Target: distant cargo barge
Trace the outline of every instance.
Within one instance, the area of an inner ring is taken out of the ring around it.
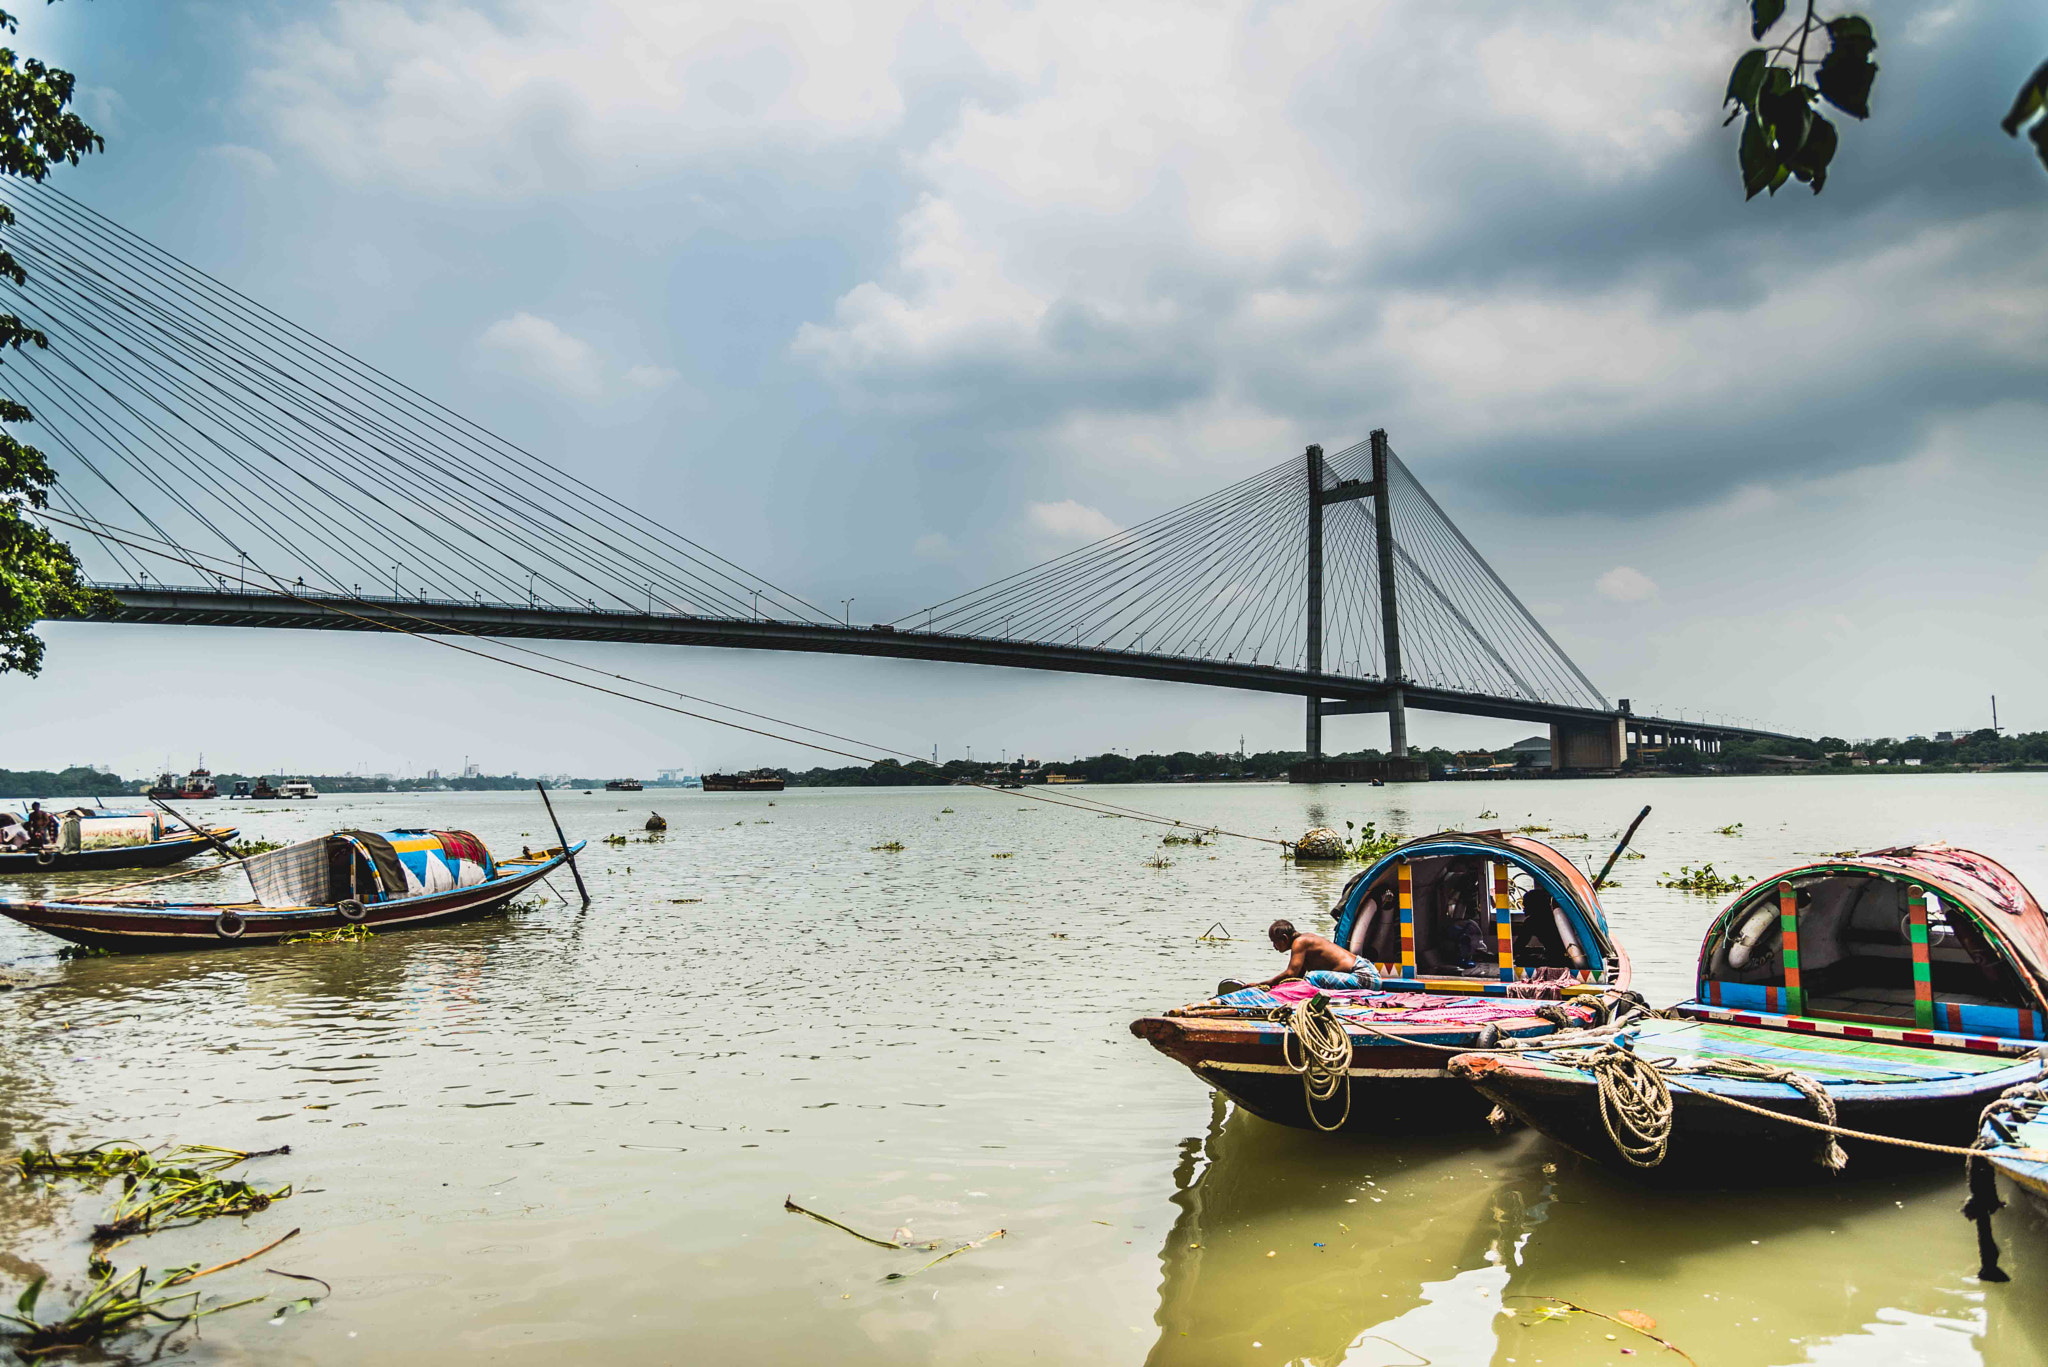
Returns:
[[[702,777],[702,789],[707,792],[779,792],[785,788],[785,780],[773,770],[766,768],[734,775],[720,774],[707,774]]]

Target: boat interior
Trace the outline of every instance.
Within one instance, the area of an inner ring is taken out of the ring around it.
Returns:
[[[1398,891],[1399,863],[1406,862],[1411,878],[1416,971],[1421,974],[1499,979],[1499,958],[1493,899],[1495,865],[1507,871],[1514,960],[1518,978],[1564,976],[1601,964],[1600,952],[1575,909],[1561,908],[1553,889],[1528,864],[1502,854],[1450,853],[1413,855],[1360,875],[1347,890],[1334,938],[1353,952],[1397,972],[1403,960]]]
[[[2040,1037],[2040,1018],[2018,971],[1970,912],[1938,894],[1927,894],[1925,950],[1915,944],[1910,905],[1912,883],[1867,871],[1832,871],[1791,878],[1797,919],[1796,981],[1788,982],[1778,881],[1763,885],[1724,914],[1705,954],[1701,996],[1715,1004],[1753,1007],[1816,1017],[1907,1027],[1929,1023],[1916,1008],[1916,953],[1924,954],[1936,1025]],[[1797,986],[1801,1001],[1791,1002],[1786,989]]]

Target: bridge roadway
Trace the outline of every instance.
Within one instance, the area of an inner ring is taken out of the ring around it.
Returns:
[[[391,631],[486,637],[645,643],[859,655],[989,665],[1195,684],[1323,699],[1327,716],[1386,711],[1386,686],[1378,679],[1321,674],[1264,664],[1155,654],[1116,649],[864,626],[495,604],[450,600],[361,597],[284,596],[266,591],[99,583],[121,606],[86,620],[126,623],[314,630]],[[1580,728],[1611,728],[1617,723],[1666,743],[1687,740],[1709,746],[1734,740],[1790,740],[1787,735],[1697,722],[1676,721],[1408,684],[1403,689],[1408,708]]]

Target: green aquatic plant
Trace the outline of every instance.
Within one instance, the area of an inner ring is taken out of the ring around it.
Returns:
[[[1345,840],[1345,858],[1359,862],[1374,862],[1406,842],[1406,836],[1395,832],[1381,832],[1374,822],[1368,821],[1361,827],[1355,827],[1351,821],[1345,821],[1347,832],[1352,832]]]
[[[75,1150],[25,1149],[11,1163],[23,1178],[68,1179],[95,1186],[118,1180],[121,1190],[108,1220],[94,1226],[93,1241],[103,1243],[218,1216],[251,1214],[293,1194],[289,1184],[267,1192],[239,1179],[224,1179],[215,1175],[252,1158],[290,1152],[289,1146],[267,1151],[242,1151],[207,1145],[180,1145],[159,1154],[117,1141]]]
[[[284,848],[284,843],[265,839],[251,839],[235,842],[228,847],[236,857],[245,859],[260,854]]]
[[[1743,823],[1735,822],[1715,829],[1715,833],[1730,837],[1740,837],[1743,833]]]
[[[113,956],[114,951],[105,947],[85,945],[68,944],[58,948],[57,957],[62,960],[73,960]]]
[[[1196,831],[1188,835],[1170,833],[1162,838],[1162,844],[1172,846],[1188,845],[1201,846],[1213,843],[1217,832],[1211,831]]]
[[[1487,820],[1498,819],[1498,812],[1491,810],[1484,810],[1475,816],[1475,820]]]
[[[999,852],[990,854],[992,859],[1009,859],[1014,857],[1014,852],[1007,851],[1005,852]]]
[[[1656,884],[1660,887],[1705,894],[1717,895],[1737,890],[1751,881],[1742,875],[1724,875],[1715,870],[1712,862],[1705,862],[1697,869],[1684,864],[1676,877],[1665,871]]]
[[[892,852],[901,851],[906,848],[903,842],[893,840],[871,847],[871,852]]]
[[[184,1285],[194,1274],[183,1270],[159,1281],[147,1281],[145,1267],[118,1275],[110,1267],[95,1278],[83,1299],[59,1320],[39,1321],[34,1313],[47,1278],[37,1277],[23,1292],[12,1311],[0,1310],[0,1321],[12,1327],[21,1338],[15,1350],[24,1361],[35,1361],[45,1356],[86,1347],[101,1338],[150,1319],[181,1326],[210,1315],[265,1299],[259,1296],[199,1309],[199,1291],[182,1291],[169,1295],[161,1294],[171,1287]],[[184,1302],[182,1312],[166,1308]]]
[[[1531,823],[1514,828],[1515,833],[1529,835],[1549,833],[1552,829],[1546,825]]]
[[[363,943],[377,937],[366,925],[358,923],[335,927],[289,938],[281,942],[287,945],[317,943]]]
[[[1164,869],[1172,866],[1172,861],[1162,855],[1157,855],[1143,862],[1146,867],[1157,869]]]

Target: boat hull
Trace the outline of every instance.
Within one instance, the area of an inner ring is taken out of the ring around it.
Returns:
[[[1452,1060],[1450,1069],[1484,1098],[1592,1161],[1661,1185],[1742,1186],[1812,1182],[1832,1175],[1816,1163],[1822,1138],[1815,1130],[1770,1120],[1713,1099],[1720,1095],[1806,1122],[1819,1118],[1813,1103],[1789,1084],[1670,1072],[1673,1117],[1670,1141],[1663,1162],[1646,1170],[1627,1161],[1608,1133],[1592,1073],[1557,1063],[1534,1051],[1526,1055],[1471,1054]],[[1708,1032],[1702,1041],[1720,1054],[1763,1059],[1801,1072],[1818,1083],[1835,1103],[1838,1126],[1894,1138],[1957,1146],[1971,1143],[1981,1109],[2007,1087],[2038,1075],[2039,1063],[2029,1058],[1846,1042],[1838,1051],[1820,1047],[1830,1042],[1758,1030],[1660,1021],[1649,1023],[1634,1047],[1646,1058],[1671,1057],[1675,1038],[1686,1028]],[[1843,1137],[1848,1176],[1954,1161],[1954,1157]]]
[[[1448,1069],[1456,1050],[1474,1048],[1483,1026],[1385,1027],[1395,1037],[1352,1030],[1353,1064],[1349,1071],[1350,1107],[1347,1115],[1341,1096],[1315,1103],[1313,1116],[1301,1077],[1285,1062],[1286,1025],[1262,1021],[1154,1016],[1133,1021],[1130,1031],[1256,1115],[1276,1123],[1304,1129],[1325,1129],[1342,1115],[1339,1131],[1376,1134],[1398,1130],[1471,1128],[1480,1124],[1493,1106]],[[1509,1016],[1490,1022],[1505,1037],[1539,1039],[1556,1031],[1554,1022],[1532,1016]],[[1589,1006],[1568,1007],[1578,1025],[1596,1024],[1600,1012]]]
[[[274,943],[312,933],[359,924],[378,934],[470,919],[493,913],[579,852],[580,843],[567,852],[553,851],[534,860],[499,865],[504,874],[486,883],[450,891],[366,904],[360,920],[345,918],[337,907],[273,909],[244,904],[0,902],[0,914],[71,943],[123,953],[230,948]],[[225,912],[239,919],[241,930],[224,934],[219,920]]]
[[[57,853],[46,863],[33,853],[15,852],[0,854],[0,874],[27,873],[45,873],[167,867],[213,848],[207,838],[193,838],[157,841],[142,845],[85,850],[74,853]],[[236,828],[217,828],[213,833],[217,839],[231,840],[240,833]]]

